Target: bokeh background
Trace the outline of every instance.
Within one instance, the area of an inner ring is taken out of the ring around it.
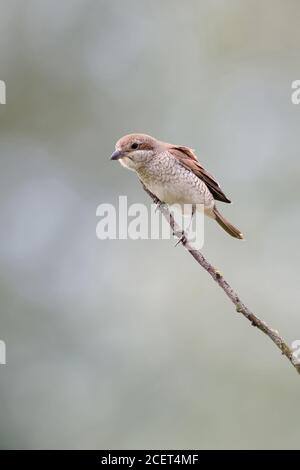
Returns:
[[[0,105],[1,160],[0,337],[7,345],[7,365],[0,366],[0,448],[67,448],[72,449],[101,448],[210,448],[300,448],[300,379],[271,342],[236,313],[220,289],[181,247],[174,249],[174,241],[99,241],[96,237],[96,207],[103,202],[117,204],[119,195],[127,195],[130,202],[151,203],[132,173],[109,161],[116,139],[129,132],[142,132],[196,149],[202,164],[221,181],[223,189],[235,203],[222,209],[247,235],[244,243],[231,238],[209,220],[206,224],[204,254],[220,269],[250,307],[291,341],[300,339],[299,246],[300,159],[299,150],[300,106],[291,104],[291,81],[299,79],[300,7],[298,0],[187,0],[142,1],[129,0],[1,0],[0,5],[0,79],[7,81],[7,105]]]

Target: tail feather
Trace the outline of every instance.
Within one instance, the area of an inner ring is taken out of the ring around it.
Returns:
[[[222,228],[229,234],[233,237],[240,239],[243,239],[244,237],[240,230],[235,227],[218,211],[216,207],[213,210],[215,217],[215,219]]]

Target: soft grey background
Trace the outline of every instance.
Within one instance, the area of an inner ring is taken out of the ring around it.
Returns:
[[[206,223],[205,255],[223,272],[249,306],[284,335],[290,343],[300,338],[299,287],[299,139],[300,107],[291,103],[291,81],[299,79],[300,5],[297,0],[222,0],[190,1],[2,0],[0,4],[0,78],[7,83],[7,105],[0,105],[1,159],[1,212],[0,275],[1,303],[0,337],[7,345],[7,366],[0,366],[0,416],[1,448],[300,448],[300,378],[271,342],[236,313],[222,292],[182,248],[174,248],[174,241],[100,241],[95,238],[96,208],[101,202],[117,203],[119,194],[128,195],[129,201],[151,203],[132,174],[109,160],[115,141],[123,134],[136,131],[150,133],[158,138],[195,148],[203,164],[221,181],[223,188],[235,204],[224,208],[224,213],[246,233],[246,242],[235,241],[210,221]]]

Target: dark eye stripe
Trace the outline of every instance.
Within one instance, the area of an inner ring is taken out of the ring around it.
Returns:
[[[151,150],[154,148],[151,146],[152,145],[146,142],[142,142],[144,143],[140,143],[139,148],[139,149],[146,150]]]

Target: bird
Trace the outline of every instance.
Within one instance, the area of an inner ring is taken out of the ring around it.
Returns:
[[[227,220],[219,211],[216,205],[217,201],[228,203],[232,203],[224,193],[216,179],[200,164],[194,151],[189,147],[167,143],[145,134],[135,133],[126,135],[119,139],[115,146],[115,150],[111,156],[111,160],[117,160],[126,168],[135,172],[147,190],[153,194],[161,203],[169,205],[177,204],[181,205],[190,204],[194,207],[199,204],[203,206],[205,215],[213,219],[231,236],[238,239],[244,239],[242,232]]]

